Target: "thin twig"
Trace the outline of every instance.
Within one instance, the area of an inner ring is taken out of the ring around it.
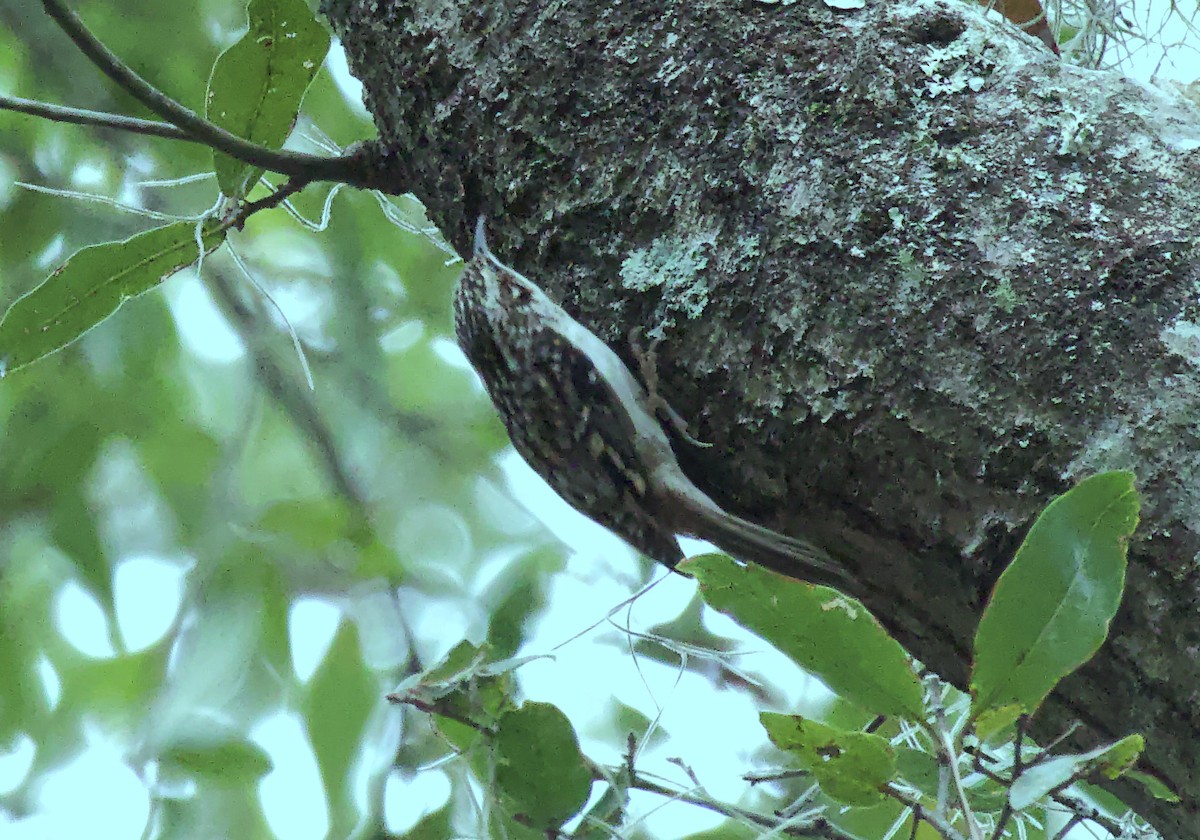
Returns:
[[[922,807],[919,800],[910,797],[895,785],[889,784],[884,787],[884,793],[913,811],[914,821],[922,820],[929,825],[946,840],[964,840],[964,835],[952,826],[941,814],[933,813]]]
[[[424,713],[450,719],[484,734],[494,734],[493,730],[472,719],[448,703],[440,703],[436,701],[427,701],[414,695],[391,693],[385,696],[389,702],[399,705],[409,705]]]
[[[171,123],[148,120],[103,112],[67,107],[44,102],[0,94],[0,109],[23,113],[53,121],[81,125],[88,125],[119,130],[127,132],[189,142],[202,142]]]
[[[754,773],[749,773],[743,774],[742,779],[752,785],[755,785],[767,782],[780,781],[810,776],[812,774],[808,770],[794,769],[762,774]]]
[[[239,230],[243,228],[246,220],[255,213],[277,207],[293,195],[299,192],[312,182],[303,178],[293,178],[282,186],[276,189],[269,195],[261,199],[241,205],[231,222],[232,226]]]
[[[1102,814],[1097,810],[1089,806],[1070,794],[1062,791],[1058,791],[1049,793],[1049,799],[1059,806],[1084,819],[1094,822],[1115,837],[1120,836],[1122,830],[1118,822]],[[974,769],[992,781],[1006,788],[1011,786],[1012,780],[984,766],[981,761],[976,760]],[[981,751],[968,748],[973,751],[977,759]]]
[[[1082,823],[1082,817],[1078,814],[1074,814],[1062,828],[1062,829],[1056,832],[1052,840],[1064,840],[1071,830]]]
[[[1010,778],[1014,784],[1025,770],[1025,765],[1023,760],[1022,747],[1028,721],[1028,715],[1020,715],[1017,720],[1016,725],[1012,768]],[[1001,840],[1009,822],[1013,815],[1013,810],[1010,797],[1006,797],[997,820],[995,828],[991,836],[991,840]]]
[[[936,688],[942,685],[938,678],[931,676],[933,704],[933,721],[923,723],[922,727],[930,738],[942,762],[944,777],[952,784],[955,797],[966,824],[968,835],[972,840],[983,840],[979,825],[974,815],[958,765],[958,757],[961,751],[961,743],[958,737],[954,735],[947,719],[946,708],[943,702],[944,693],[949,687],[943,687],[943,694],[939,696]],[[938,818],[942,816],[941,811],[945,804],[939,791],[939,809]],[[929,821],[929,815],[925,818]]]
[[[1010,800],[1006,798],[997,819],[994,831],[992,833],[990,840],[1002,840],[1009,821],[1013,815],[1013,809]]]
[[[854,835],[844,832],[823,818],[818,817],[807,826],[787,825],[775,818],[769,817],[731,805],[696,796],[686,791],[673,790],[650,780],[641,774],[636,774],[630,779],[629,787],[651,793],[704,808],[733,819],[740,820],[788,836],[823,838],[827,840],[853,840]]]
[[[1047,744],[1041,747],[1039,752],[1026,764],[1030,765],[1039,764],[1054,757],[1051,752],[1055,749],[1083,726],[1081,722],[1076,720],[1071,722],[1063,732]]]
[[[60,0],[43,0],[43,8],[92,63],[119,86],[153,112],[182,130],[191,140],[208,145],[246,163],[306,181],[333,181],[349,183],[356,186],[370,187],[370,172],[362,152],[333,157],[281,150],[274,150],[246,140],[208,121],[156,88],[126,64],[94,36],[84,25],[79,17]]]

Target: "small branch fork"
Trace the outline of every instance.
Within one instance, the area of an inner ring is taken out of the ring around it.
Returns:
[[[371,145],[362,144],[339,156],[327,156],[273,149],[245,140],[205,119],[161,91],[127,65],[92,34],[77,15],[60,0],[42,0],[43,9],[96,67],[126,92],[166,122],[162,122],[56,105],[15,97],[0,95],[0,110],[10,110],[61,122],[110,128],[140,134],[202,144],[223,152],[244,163],[287,176],[296,187],[292,191],[312,182],[339,182],[366,189],[384,188],[382,169],[377,166]]]

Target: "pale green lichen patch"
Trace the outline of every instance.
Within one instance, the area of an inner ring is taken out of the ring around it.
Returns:
[[[1179,319],[1166,326],[1160,333],[1160,337],[1167,351],[1184,359],[1191,367],[1200,369],[1200,324],[1186,319]]]
[[[622,262],[620,275],[622,283],[628,288],[641,292],[660,288],[665,306],[690,318],[698,318],[708,304],[710,292],[705,272],[710,260],[710,251],[716,240],[715,232],[701,232],[688,239],[668,235],[654,240],[648,247],[635,250]],[[748,238],[741,243],[744,250],[752,240]]]

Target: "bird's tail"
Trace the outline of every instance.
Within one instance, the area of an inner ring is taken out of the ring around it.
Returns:
[[[854,576],[824,550],[808,540],[787,536],[728,513],[682,476],[678,476],[675,481],[687,485],[670,488],[675,503],[686,510],[686,521],[677,523],[678,531],[710,542],[738,560],[754,563],[792,578],[831,587],[856,597],[863,589]]]

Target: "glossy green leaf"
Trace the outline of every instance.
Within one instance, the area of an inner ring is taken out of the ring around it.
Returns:
[[[1039,802],[1052,792],[1074,781],[1098,773],[1110,779],[1116,778],[1124,773],[1137,759],[1144,747],[1142,736],[1132,735],[1112,744],[1102,746],[1083,754],[1058,756],[1041,762],[1024,770],[1012,785],[1009,792],[1009,801],[1014,809],[1020,811],[1026,809]]]
[[[885,797],[882,788],[896,776],[895,754],[887,739],[865,732],[840,730],[802,717],[765,712],[760,714],[760,720],[774,745],[795,755],[812,774],[827,795],[847,805],[868,807],[881,803]]]
[[[329,34],[314,18],[304,0],[251,0],[248,6],[249,28],[246,34],[217,58],[210,77],[206,102],[206,115],[209,120],[232,133],[268,148],[279,149],[292,130],[305,93],[325,58],[330,42]],[[221,152],[214,151],[214,167],[220,188],[226,196],[242,198],[258,179],[263,170],[236,160]]]
[[[555,830],[578,812],[587,801],[591,789],[592,775],[580,750],[574,729],[564,714],[555,705],[531,702],[502,716],[494,740],[494,748],[497,761],[496,782],[505,797],[515,820],[536,829]]]
[[[127,300],[152,289],[168,276],[198,259],[197,224],[181,222],[143,232],[123,241],[105,243],[80,249],[45,281],[15,302],[0,321],[0,376],[18,369],[68,345],[113,313]],[[223,242],[226,231],[214,222],[204,223],[202,236],[206,254]]]
[[[1089,478],[1052,502],[1036,520],[1015,558],[997,582],[976,634],[974,667],[971,683],[973,717],[1015,706],[1023,713],[1032,714],[1058,682],[1088,660],[1102,644],[1120,602],[1124,584],[1128,541],[1138,522],[1139,501],[1132,472],[1109,472]]]
[[[823,680],[832,690],[877,714],[897,715],[916,720],[924,714],[922,688],[903,649],[859,602],[832,589],[798,581],[753,565],[740,566],[725,555],[709,554],[687,560],[678,569],[697,578],[705,601],[775,646],[801,666]]]

